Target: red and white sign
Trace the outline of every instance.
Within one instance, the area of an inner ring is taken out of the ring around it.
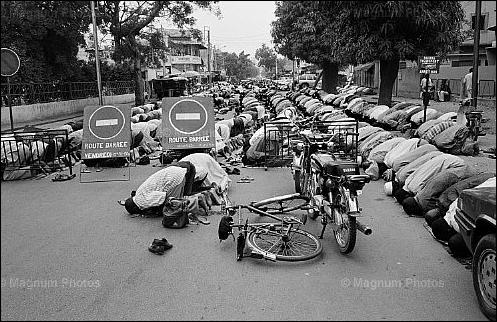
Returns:
[[[129,157],[130,153],[130,144],[131,138],[130,119],[129,115],[131,114],[130,107],[101,106],[101,107],[89,106],[84,109],[83,137],[82,148],[82,158],[87,159],[121,157]]]
[[[1,48],[1,76],[3,76],[7,77],[12,76],[18,72],[20,65],[20,60],[18,56],[13,50],[6,48]]]
[[[215,133],[213,104],[211,99],[206,97],[190,97],[186,98],[178,97],[168,97],[163,99],[162,105],[163,107],[163,134],[162,143],[163,149],[179,149],[202,148],[211,148],[215,146]]]

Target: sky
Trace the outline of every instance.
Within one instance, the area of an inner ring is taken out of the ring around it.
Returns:
[[[220,19],[213,13],[206,10],[196,9],[193,14],[197,21],[194,27],[203,31],[205,26],[210,27],[210,33],[211,45],[225,52],[234,52],[238,54],[242,51],[250,54],[249,58],[254,59],[256,49],[260,48],[263,43],[273,48],[270,30],[271,22],[275,20],[275,16],[274,12],[276,7],[274,1],[220,1],[216,4],[222,13]]]

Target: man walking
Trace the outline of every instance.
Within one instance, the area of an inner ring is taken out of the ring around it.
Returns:
[[[433,84],[431,78],[429,77],[429,73],[426,73],[424,78],[422,78],[420,86],[421,86],[421,95],[423,103],[425,113],[424,116],[424,121],[426,121],[426,111],[427,107],[429,104],[430,96],[430,92],[433,87]]]
[[[463,81],[463,87],[466,93],[466,97],[471,99],[472,97],[472,84],[473,68],[469,68],[469,73],[464,76]]]

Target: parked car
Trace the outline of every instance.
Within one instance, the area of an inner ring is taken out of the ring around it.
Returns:
[[[300,89],[305,88],[309,88],[313,86],[314,86],[315,80],[317,79],[317,75],[315,74],[301,74],[303,75],[299,75],[297,80],[296,81],[296,86]]]
[[[478,187],[462,191],[458,199],[455,217],[456,221],[459,226],[461,235],[473,255],[472,266],[472,275],[474,288],[476,293],[481,310],[490,320],[495,321],[496,317],[496,186],[491,187]]]

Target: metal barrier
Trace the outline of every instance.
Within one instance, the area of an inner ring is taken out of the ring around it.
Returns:
[[[320,121],[314,122],[310,130],[314,134],[328,134],[330,137],[330,144],[328,150],[331,153],[338,159],[354,162],[357,162],[358,150],[358,121],[354,120],[346,121],[334,120],[332,121]],[[291,123],[267,122],[264,125],[264,157],[265,167],[274,166],[283,166],[287,165],[293,160],[292,139],[297,139],[300,135],[295,131],[295,127]]]
[[[68,82],[64,83],[58,82],[50,83],[14,83],[10,85],[11,98],[13,106],[31,104],[53,102],[98,97],[98,91],[97,82]],[[102,83],[103,96],[108,96],[134,93],[134,81],[106,81]],[[7,93],[8,91],[6,83],[1,83],[1,106],[7,106]]]
[[[0,159],[2,176],[2,180],[5,173],[13,172],[19,170],[31,171],[31,173],[41,173],[54,172],[68,166],[71,176],[73,172],[72,167],[71,152],[69,149],[69,142],[68,133],[66,129],[60,130],[37,130],[22,132],[18,132],[2,133],[0,141]]]
[[[293,155],[291,152],[291,148],[290,143],[292,130],[294,126],[289,122],[288,123],[276,122],[266,122],[264,125],[264,162],[265,168],[271,167],[284,166],[289,164],[293,159]]]

